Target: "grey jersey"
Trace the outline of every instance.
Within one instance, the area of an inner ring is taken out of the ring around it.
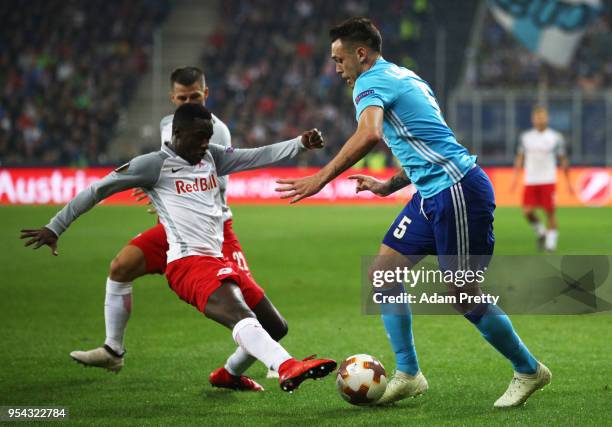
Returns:
[[[228,127],[216,116],[212,113],[213,133],[210,143],[226,147],[231,147],[231,134]],[[229,177],[225,176],[219,178],[219,186],[221,194],[223,217],[224,222],[232,218],[232,213],[227,202],[226,190],[229,183]],[[160,123],[160,131],[162,148],[164,147],[164,143],[172,140],[172,125],[173,115],[168,115],[163,118]]]
[[[168,263],[180,258],[195,255],[222,257],[223,229],[223,216],[219,177],[235,172],[267,166],[284,159],[293,157],[305,150],[299,137],[294,139],[275,144],[253,149],[235,149],[212,144],[200,163],[192,165],[177,155],[168,147],[164,147],[159,151],[137,157],[81,192],[59,212],[52,219],[46,227],[59,236],[76,218],[90,209],[97,203],[113,194],[131,188],[139,187],[144,189],[155,207],[166,232],[169,245],[167,256]]]

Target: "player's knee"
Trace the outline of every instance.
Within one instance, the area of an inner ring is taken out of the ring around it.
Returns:
[[[462,314],[465,314],[472,310],[477,304],[473,301],[472,296],[481,294],[481,292],[477,286],[471,286],[467,285],[459,286],[452,284],[448,286],[449,293],[455,297],[455,303],[452,304],[453,308],[458,312]]]
[[[125,282],[130,281],[129,275],[130,269],[128,263],[124,262],[124,261],[120,256],[116,256],[110,263],[109,276],[111,279],[120,282]]]
[[[247,318],[257,318],[254,312],[245,303],[239,287],[233,280],[228,279],[223,281],[223,285],[218,287],[208,298],[204,309],[204,313],[207,317],[232,330],[238,322]]]
[[[112,280],[120,282],[128,282],[132,281],[141,275],[141,269],[142,260],[135,256],[127,254],[122,251],[111,261],[109,272],[109,276]]]

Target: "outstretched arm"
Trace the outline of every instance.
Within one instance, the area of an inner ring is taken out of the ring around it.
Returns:
[[[165,154],[158,152],[136,157],[130,162],[118,168],[99,181],[94,183],[81,192],[57,213],[45,227],[38,229],[22,229],[20,239],[27,239],[25,246],[34,245],[34,250],[46,244],[51,247],[53,255],[57,255],[57,241],[59,237],[70,225],[76,219],[104,199],[114,194],[130,188],[141,187],[147,188],[153,186],[158,178]]]
[[[209,144],[209,149],[215,161],[218,175],[221,176],[241,171],[255,169],[271,165],[285,159],[291,158],[308,149],[321,148],[325,144],[320,132],[316,129],[312,129],[293,139],[270,145],[251,149],[235,149],[232,147],[224,147],[213,144]]]
[[[291,203],[295,203],[318,192],[328,183],[352,166],[366,155],[382,138],[383,108],[376,106],[368,106],[360,115],[357,130],[344,145],[338,154],[324,167],[320,171],[313,175],[299,179],[284,179],[276,181],[282,185],[275,190],[282,193],[281,199],[292,198]]]

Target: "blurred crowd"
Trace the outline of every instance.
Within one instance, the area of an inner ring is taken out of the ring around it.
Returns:
[[[589,91],[612,86],[612,34],[610,26],[612,22],[612,3],[602,2],[604,9],[598,20],[586,30],[570,67],[563,69],[559,69],[548,65],[521,45],[512,35],[501,27],[490,12],[487,15],[483,31],[475,75],[468,76],[471,84],[483,87],[517,87],[532,88],[542,80],[551,88],[561,88],[565,89],[578,88]]]
[[[207,106],[229,125],[235,146],[254,147],[290,138],[313,126],[322,129],[328,143],[326,149],[300,158],[303,164],[317,166],[329,161],[356,126],[350,88],[336,75],[334,63],[330,60],[328,30],[348,16],[369,16],[382,32],[384,58],[412,69],[430,79],[436,57],[434,36],[439,28],[445,27],[448,53],[447,75],[456,74],[472,23],[467,16],[474,16],[475,1],[458,4],[452,0],[347,0],[340,2],[321,0],[272,1],[266,0],[222,0],[216,26],[203,43],[201,63],[207,77],[210,93]],[[149,71],[153,34],[168,14],[173,0],[32,0],[24,7],[2,7],[0,18],[0,166],[55,165],[85,166],[107,164],[106,149],[115,132],[120,111],[128,105],[136,89],[137,77]],[[612,36],[610,32],[610,6],[587,32],[575,58],[574,65],[565,71],[545,66],[501,28],[489,14],[485,22],[476,70],[471,77],[471,84],[485,87],[499,86],[532,87],[545,74],[550,86],[575,87],[591,90],[610,86],[612,82]],[[383,145],[367,159],[371,168],[388,166],[389,154]],[[465,17],[456,14],[463,10]]]
[[[223,2],[219,25],[207,40],[202,61],[210,92],[207,105],[227,123],[232,132],[233,143],[238,146],[257,146],[293,137],[302,130],[317,126],[323,131],[328,144],[326,149],[300,159],[310,165],[319,165],[326,162],[350,136],[356,125],[350,89],[335,72],[335,65],[330,58],[329,28],[350,16],[367,15],[378,26],[383,38],[383,55],[390,60],[415,69],[416,62],[414,56],[418,44],[421,27],[427,19],[430,10],[427,0],[393,0],[382,3],[375,0],[350,0],[339,3],[322,0],[301,0],[275,3],[273,8],[267,0],[248,1],[228,0]],[[371,162],[384,166],[386,151],[382,146],[379,153],[370,157]]]
[[[136,87],[138,75],[147,70],[153,31],[168,14],[169,0],[33,0],[19,5],[15,2],[0,10],[0,127],[0,165],[71,165],[76,166],[105,163],[105,149],[113,134],[120,108],[128,103]]]
[[[0,12],[0,124],[0,166],[57,165],[82,166],[108,164],[106,149],[116,130],[120,113],[130,101],[136,89],[137,77],[148,72],[154,31],[168,14],[172,0],[89,0],[33,0],[24,8],[3,8]],[[220,14],[216,28],[204,42],[201,65],[206,74],[211,94],[206,104],[230,126],[235,146],[253,147],[296,136],[302,130],[314,127],[322,129],[328,143],[326,149],[301,158],[307,165],[322,165],[333,155],[356,127],[350,89],[335,73],[335,67],[329,56],[328,29],[350,16],[364,15],[371,18],[382,32],[384,57],[418,71],[419,53],[426,43],[423,37],[432,21],[432,0],[349,0],[338,3],[321,0],[272,1],[264,0],[225,0],[220,2]],[[367,159],[370,167],[383,168],[390,156],[382,145]]]

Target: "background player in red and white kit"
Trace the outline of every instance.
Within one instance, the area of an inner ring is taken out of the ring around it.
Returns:
[[[569,191],[573,192],[569,176],[569,162],[566,152],[565,143],[562,134],[548,127],[548,113],[545,107],[537,106],[532,111],[532,128],[521,135],[518,153],[515,160],[515,176],[511,189],[515,190],[523,165],[525,170],[524,179],[523,209],[526,219],[532,226],[537,236],[539,248],[549,251],[556,250],[558,238],[557,223],[555,212],[555,198],[557,175],[557,158],[564,171]],[[536,208],[542,208],[546,214],[546,228],[535,213]]]
[[[150,274],[164,274],[166,267],[166,253],[168,249],[166,234],[162,225],[159,223],[137,236],[121,249],[111,263],[106,285],[105,310],[106,339],[103,347],[87,351],[75,351],[70,354],[73,359],[88,366],[95,366],[117,372],[124,366],[124,335],[132,308],[132,282],[143,275]],[[279,340],[287,334],[287,323],[278,311],[272,312],[272,305],[252,277],[240,243],[232,227],[232,213],[227,203],[225,192],[228,178],[224,176],[219,178],[219,186],[221,194],[224,226],[223,255],[236,263],[237,267],[246,272],[255,285],[247,291],[245,297],[248,303],[254,301],[260,303],[254,309],[266,329],[275,340]],[[188,66],[175,69],[170,76],[170,101],[177,107],[186,103],[205,104],[208,93],[205,77],[202,71],[196,67]],[[245,390],[260,390],[261,386],[242,374],[257,360],[238,347],[234,353],[230,355],[224,367],[219,368],[211,374],[210,381],[214,386]],[[228,127],[217,117],[213,114],[213,132],[211,143],[227,147],[231,145],[231,136]],[[172,138],[172,114],[161,119],[160,128],[162,145]]]
[[[70,202],[43,228],[22,230],[21,238],[28,239],[26,246],[34,245],[35,249],[47,244],[57,255],[57,240],[74,220],[110,195],[132,188],[143,188],[156,209],[167,236],[168,245],[166,277],[171,288],[181,299],[195,307],[209,318],[232,330],[232,337],[244,352],[253,356],[278,373],[281,388],[286,391],[295,390],[304,379],[324,377],[336,368],[336,362],[330,359],[312,359],[296,360],[266,331],[255,310],[263,297],[261,290],[246,273],[222,255],[223,233],[223,217],[219,177],[235,172],[263,167],[294,156],[308,148],[319,148],[323,146],[321,135],[315,128],[294,139],[255,149],[237,149],[208,144],[213,131],[212,116],[202,104],[187,103],[177,109],[173,118],[171,142],[165,143],[161,150],[137,157],[81,192]],[[260,293],[259,300],[250,295]],[[273,311],[265,315],[277,313],[276,309],[271,305]]]

